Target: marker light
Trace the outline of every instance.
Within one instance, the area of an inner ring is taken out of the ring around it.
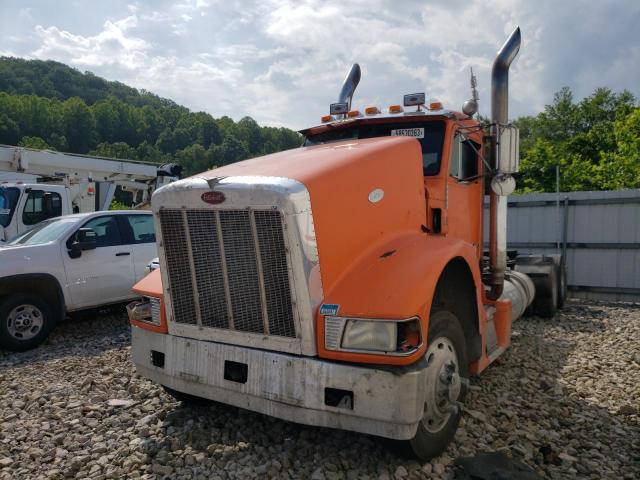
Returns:
[[[402,106],[398,105],[391,105],[389,108],[389,113],[396,114],[394,113],[399,113],[403,112],[403,110]]]
[[[350,118],[356,117],[360,116],[360,111],[358,110],[351,110],[353,111],[349,111],[347,115]]]
[[[443,108],[442,103],[438,101],[432,101],[429,106],[429,110],[442,110]]]
[[[366,115],[372,115],[381,113],[377,106],[370,106],[368,107],[366,107],[365,110]]]
[[[325,115],[321,117],[321,122],[324,123],[332,121],[333,119],[332,115]]]

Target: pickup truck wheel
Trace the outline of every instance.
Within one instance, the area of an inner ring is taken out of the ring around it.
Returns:
[[[457,317],[451,312],[444,309],[431,313],[428,337],[428,346],[425,355],[427,367],[424,413],[414,437],[408,443],[413,454],[423,460],[428,460],[442,453],[453,438],[457,429],[461,415],[459,402],[463,399],[465,392],[464,381],[468,376],[468,369],[464,334]]]
[[[55,324],[50,306],[38,296],[27,294],[20,294],[6,297],[0,305],[0,347],[12,351],[20,352],[34,348],[43,342],[49,335]]]

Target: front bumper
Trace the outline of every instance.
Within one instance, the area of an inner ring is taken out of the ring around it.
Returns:
[[[413,437],[422,416],[426,382],[423,367],[392,371],[320,360],[315,357],[305,357],[180,337],[152,332],[133,326],[132,331],[132,357],[139,374],[158,383],[179,391],[302,424],[343,429],[395,439],[408,439]],[[335,407],[336,392],[343,400]]]

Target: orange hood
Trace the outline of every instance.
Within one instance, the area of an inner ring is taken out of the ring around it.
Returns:
[[[421,148],[417,140],[404,137],[385,137],[363,140],[346,141],[290,150],[240,162],[195,175],[206,180],[231,176],[257,176],[284,177],[296,180],[304,185],[309,192],[315,228],[323,289],[327,297],[342,275],[346,274],[358,259],[375,249],[379,249],[392,238],[412,231],[417,233],[426,220]]]

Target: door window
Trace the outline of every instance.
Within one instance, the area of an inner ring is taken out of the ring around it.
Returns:
[[[138,244],[143,243],[155,243],[156,239],[153,219],[153,215],[125,215],[125,228],[130,230],[130,236],[131,240],[130,243]]]
[[[120,231],[115,216],[100,216],[102,217],[93,218],[83,225],[83,228],[90,228],[94,230],[96,234],[96,239],[97,247],[105,247],[121,245],[122,244]]]
[[[471,180],[476,178],[478,174],[478,157],[479,145],[469,140],[464,140],[462,136],[456,135],[454,139],[451,158],[450,175],[459,180]]]
[[[60,216],[62,213],[62,200],[60,194],[53,192],[45,192],[42,190],[31,190],[28,194],[24,207],[22,219],[24,225],[33,225],[49,218]]]

